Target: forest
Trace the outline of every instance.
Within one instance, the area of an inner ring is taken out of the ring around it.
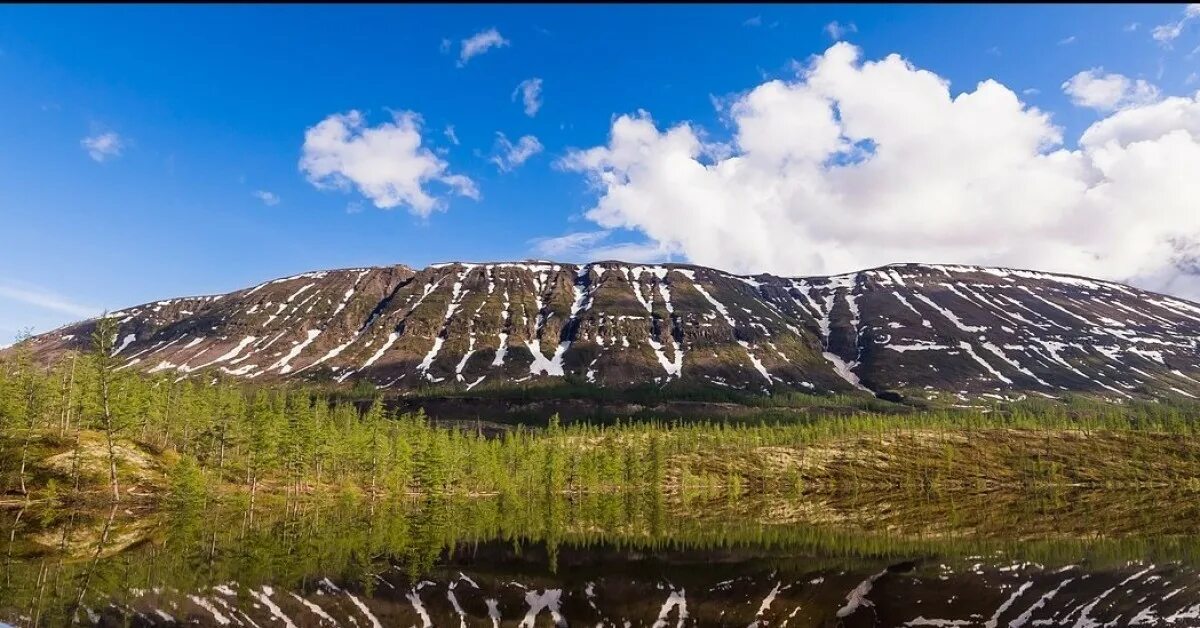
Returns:
[[[37,364],[21,342],[0,359],[0,488],[7,501],[203,500],[231,493],[301,495],[345,492],[370,495],[517,495],[639,492],[690,495],[789,493],[880,487],[920,491],[1005,486],[1074,485],[1195,485],[1200,477],[1200,448],[1195,447],[1197,405],[1183,401],[1132,401],[1121,405],[1076,398],[881,413],[853,408],[841,413],[807,413],[821,398],[776,400],[795,411],[756,422],[638,420],[602,425],[552,418],[545,426],[440,425],[419,412],[394,413],[378,394],[361,399],[313,386],[259,386],[207,373],[189,377],[147,376],[121,370],[114,356],[115,326],[107,317],[97,327],[90,351],[65,355],[48,366]]]

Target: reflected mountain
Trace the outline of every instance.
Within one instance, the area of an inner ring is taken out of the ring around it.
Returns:
[[[378,502],[349,500],[259,505],[217,503],[200,512],[9,511],[0,594],[0,619],[15,626],[95,625],[100,626],[834,626],[1200,626],[1200,536],[1193,513],[1158,515],[1158,526],[1116,516],[1169,500],[1144,490],[1135,495],[1090,492],[1049,495],[832,495],[687,505],[641,494],[519,500],[503,497],[449,500]],[[1071,513],[1106,512],[1096,505],[1109,504],[1110,519]],[[1030,525],[1020,526],[1022,506]]]

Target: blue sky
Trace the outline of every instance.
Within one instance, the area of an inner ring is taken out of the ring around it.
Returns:
[[[310,269],[400,263],[418,266],[449,259],[485,260],[623,252],[639,257],[724,261],[735,270],[752,270],[754,258],[711,256],[687,234],[674,234],[627,207],[614,208],[607,219],[588,214],[608,191],[595,185],[603,166],[563,166],[572,150],[607,146],[617,116],[647,112],[661,131],[685,122],[716,144],[731,141],[738,124],[716,109],[771,79],[795,80],[797,67],[842,39],[859,48],[861,60],[876,61],[894,53],[949,82],[952,95],[992,78],[1050,117],[1065,150],[1074,150],[1083,131],[1137,99],[1084,107],[1062,85],[1093,67],[1128,79],[1130,95],[1140,78],[1154,93],[1136,105],[1195,93],[1200,27],[1183,6],[639,6],[413,7],[307,6],[0,6],[0,226],[0,344],[25,326],[42,332],[92,312],[171,296],[223,292]],[[393,111],[418,113],[420,140],[447,173],[470,179],[477,200],[430,179],[422,185],[441,205],[426,216],[403,203],[381,210],[349,174],[317,176],[300,168],[309,128],[353,110],[362,112],[364,129],[393,122]],[[513,142],[531,135],[543,149],[505,171],[496,165],[498,132]],[[462,61],[465,40],[493,29],[504,42]],[[536,110],[530,116],[517,85],[540,78]],[[800,260],[782,270],[852,270]],[[781,270],[769,260],[753,270]],[[1121,274],[1119,264],[1096,274]],[[453,125],[456,145],[444,131]]]

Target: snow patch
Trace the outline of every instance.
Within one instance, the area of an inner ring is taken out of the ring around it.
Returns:
[[[527,341],[526,345],[533,357],[533,362],[530,366],[531,375],[543,374],[560,377],[564,375],[562,362],[564,354],[572,342],[566,341],[558,343],[552,358],[548,359],[542,353],[540,347],[540,340]]]
[[[395,332],[391,332],[383,344],[360,368],[360,370],[364,370],[372,365],[381,358],[384,354],[396,341],[399,337],[399,333]]]

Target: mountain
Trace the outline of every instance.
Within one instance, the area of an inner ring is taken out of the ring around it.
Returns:
[[[618,388],[650,384],[773,392],[871,392],[887,398],[964,399],[988,395],[1092,393],[1112,399],[1165,395],[1200,397],[1200,305],[1111,282],[1015,269],[923,264],[900,264],[829,277],[740,276],[690,264],[638,265],[609,261],[579,265],[542,262],[437,264],[419,271],[402,265],[312,272],[275,280],[224,295],[168,299],[119,311],[118,355],[124,368],[186,377],[218,372],[255,381],[292,380],[352,384],[363,380],[391,392],[433,387],[462,390],[560,381]],[[84,350],[95,321],[85,321],[33,338],[34,356],[47,361],[67,350]]]

